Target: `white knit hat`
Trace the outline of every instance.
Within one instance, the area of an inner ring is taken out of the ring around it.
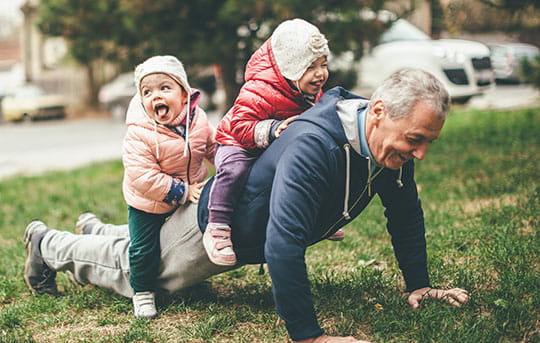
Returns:
[[[172,78],[183,87],[188,94],[191,94],[190,88],[185,70],[182,63],[174,56],[165,55],[167,56],[153,56],[137,66],[135,69],[134,76],[136,86],[138,91],[140,92],[140,81],[146,76],[151,74],[162,73],[166,74]]]
[[[271,37],[271,46],[277,66],[282,75],[289,80],[296,81],[300,79],[310,65],[318,58],[329,55],[328,41],[320,32],[316,26],[302,19],[291,19],[283,22],[275,29]]]

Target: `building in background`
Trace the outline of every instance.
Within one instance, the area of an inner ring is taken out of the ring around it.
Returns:
[[[68,106],[68,114],[75,112],[75,108],[83,107],[87,92],[84,70],[79,66],[74,63],[69,61],[67,43],[63,38],[57,37],[48,37],[43,35],[39,30],[37,26],[37,11],[40,0],[26,0],[23,4],[20,9],[23,14],[21,33],[22,61],[24,73],[24,82],[34,84],[41,86],[47,93],[62,94],[69,101]]]

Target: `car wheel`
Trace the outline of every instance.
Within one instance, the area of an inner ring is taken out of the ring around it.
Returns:
[[[32,117],[27,113],[24,113],[21,120],[24,122],[30,122],[32,121]]]
[[[452,99],[452,102],[456,104],[464,105],[473,97],[471,96],[465,96],[461,97],[457,97]]]

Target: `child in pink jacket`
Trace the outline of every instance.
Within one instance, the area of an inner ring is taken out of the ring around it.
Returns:
[[[210,260],[216,265],[229,266],[237,263],[231,240],[231,223],[233,211],[252,165],[261,153],[287,126],[291,121],[318,101],[322,94],[322,88],[328,79],[327,58],[330,52],[325,36],[319,32],[317,27],[302,19],[286,20],[276,28],[269,39],[251,56],[245,71],[245,82],[232,108],[225,116],[218,126],[216,139],[219,144],[216,153],[216,175],[210,194],[209,207],[209,221],[203,236],[203,243]],[[343,240],[343,231],[339,231],[332,240]]]
[[[123,160],[124,168],[123,193],[128,206],[128,220],[131,243],[129,250],[130,272],[130,281],[135,293],[133,300],[135,316],[140,317],[153,318],[157,316],[155,305],[155,281],[159,270],[160,258],[159,231],[165,220],[180,206],[188,201],[197,202],[208,172],[202,160],[206,159],[213,163],[213,158],[215,147],[214,130],[209,123],[205,113],[197,104],[200,98],[200,91],[190,88],[185,71],[181,62],[173,56],[153,56],[135,68],[135,81],[138,93],[132,100],[128,109],[126,123],[128,127],[123,146]]]

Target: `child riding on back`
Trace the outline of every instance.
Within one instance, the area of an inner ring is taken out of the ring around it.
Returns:
[[[209,221],[203,237],[203,242],[210,260],[217,265],[227,266],[236,265],[236,256],[232,247],[231,237],[231,218],[238,198],[253,164],[260,154],[296,117],[316,103],[322,95],[322,88],[328,78],[327,59],[329,52],[327,41],[315,26],[301,19],[293,19],[281,23],[275,30],[272,35],[251,57],[246,67],[245,74],[246,79],[232,108],[225,116],[218,126],[216,137],[218,144],[215,157],[216,175],[210,194],[209,207]]]

